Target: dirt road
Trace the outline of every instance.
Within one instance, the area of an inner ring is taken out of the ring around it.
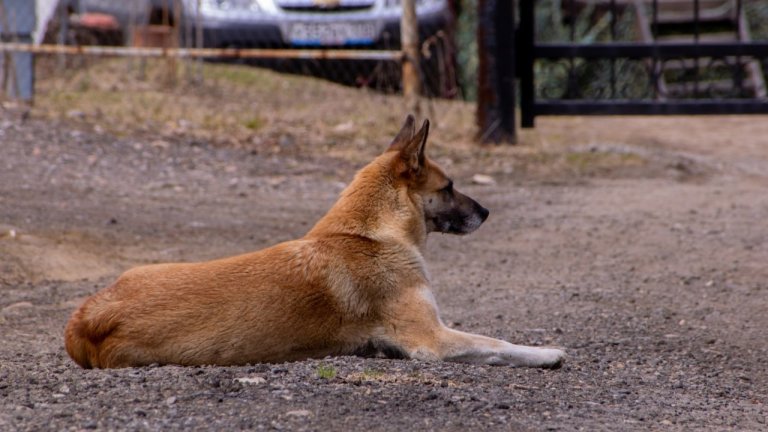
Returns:
[[[196,368],[162,367],[113,370],[82,370],[69,360],[62,346],[62,330],[75,306],[133,264],[201,260],[252,250],[302,235],[328,207],[368,154],[349,158],[313,150],[264,152],[247,146],[225,146],[190,138],[168,139],[139,134],[121,136],[37,117],[25,121],[6,111],[0,123],[0,430],[460,430],[766,430],[768,394],[768,192],[768,118],[581,118],[541,119],[537,131],[525,133],[521,148],[471,150],[444,140],[433,150],[460,187],[491,210],[491,217],[476,234],[461,238],[439,234],[430,238],[427,256],[444,319],[450,326],[526,344],[564,346],[570,358],[560,370],[515,369],[360,358],[331,358],[287,364]],[[471,179],[475,173],[490,175],[496,184],[474,184]],[[370,142],[369,155],[388,143]]]

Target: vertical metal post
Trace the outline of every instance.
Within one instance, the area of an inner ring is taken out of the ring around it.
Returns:
[[[9,40],[15,42],[33,44],[32,34],[35,28],[36,18],[35,2],[24,0],[0,0],[0,40]],[[34,78],[34,58],[31,52],[15,52],[4,55],[2,60],[0,60],[2,81],[6,84],[7,88],[0,88],[0,92],[5,91],[11,96],[29,103],[33,102]]]
[[[615,42],[617,38],[617,9],[616,0],[611,0],[610,3],[611,23],[610,24],[611,42]],[[613,56],[610,60],[610,98],[616,98],[616,60]]]
[[[652,86],[654,95],[654,99],[658,99],[662,96],[666,98],[666,94],[661,95],[660,89],[660,83],[662,78],[663,68],[663,64],[661,64],[658,56],[658,52],[654,49],[654,54],[652,60]],[[652,31],[652,39],[654,45],[658,44],[658,0],[653,0],[652,5],[652,21],[651,25]]]
[[[512,144],[516,143],[516,126],[515,112],[516,102],[515,45],[515,2],[511,0],[502,0],[497,3],[496,23],[497,33],[497,52],[499,84],[500,88],[500,110],[501,130],[503,135],[499,138]]]
[[[415,0],[403,0],[402,5],[403,11],[401,21],[401,48],[403,52],[402,74],[403,92],[406,103],[407,110],[418,117],[420,114],[420,104],[419,97],[420,93],[419,48],[418,50],[419,39],[418,24],[416,15]]]
[[[738,89],[738,97],[743,97],[747,95],[747,92],[744,86],[744,78],[749,79],[749,58],[745,64],[742,64],[742,58],[740,55],[736,57],[736,63],[735,68],[734,83]],[[742,35],[742,4],[741,0],[737,0],[736,3],[735,17],[736,25],[736,42],[743,42]],[[756,85],[754,92],[757,94],[758,90]],[[744,76],[745,72],[748,76]]]
[[[575,59],[573,56],[568,56],[568,74],[565,98],[581,98],[580,91],[577,81]],[[575,6],[575,0],[569,0],[568,10],[569,10],[569,40],[571,44],[576,44],[576,28],[577,14]]]
[[[479,133],[479,141],[487,143],[515,142],[515,74],[514,24],[515,18],[513,2],[506,0],[479,0],[478,5],[478,31],[477,35],[479,68],[478,78],[477,118]]]
[[[700,4],[699,0],[694,0],[694,44],[698,45],[700,41]],[[700,79],[699,62],[699,58],[697,55],[694,59],[694,91],[693,95],[695,99],[699,97],[699,83]]]
[[[535,116],[534,105],[535,92],[534,71],[534,0],[519,0],[520,21],[517,42],[517,63],[519,68],[520,88],[521,127],[526,128],[530,128],[534,127]]]
[[[16,88],[17,94],[13,95],[23,101],[29,103],[33,103],[34,91],[34,83],[35,79],[34,72],[34,58],[32,53],[17,52],[12,54],[13,62],[13,66],[15,66],[15,72]],[[18,38],[18,42],[32,44],[33,42],[31,35],[26,35]]]

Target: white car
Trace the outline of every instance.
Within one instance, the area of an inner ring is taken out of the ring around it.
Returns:
[[[204,46],[217,48],[226,47],[364,47],[391,48],[399,46],[400,32],[400,20],[402,13],[401,0],[122,0],[68,0],[73,10],[79,13],[102,13],[114,16],[124,30],[129,31],[131,22],[138,25],[173,22],[176,17],[180,17],[182,28],[182,38],[194,38],[197,27],[202,30]],[[445,27],[450,17],[449,0],[415,0],[421,36],[425,37]],[[173,4],[181,6],[181,11],[163,10]]]

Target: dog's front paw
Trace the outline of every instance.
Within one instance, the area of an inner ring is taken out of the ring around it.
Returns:
[[[509,344],[504,353],[503,358],[505,362],[496,364],[505,364],[517,367],[525,367],[548,368],[553,369],[561,367],[564,362],[567,354],[562,350],[554,348],[535,347]]]
[[[550,369],[556,369],[561,368],[564,363],[567,357],[566,353],[562,350],[554,348],[541,348],[540,357],[540,362],[539,367]]]

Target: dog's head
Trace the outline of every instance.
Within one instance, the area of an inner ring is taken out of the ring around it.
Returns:
[[[429,121],[425,120],[420,130],[416,133],[413,116],[409,115],[402,128],[393,141],[388,150],[399,152],[393,168],[399,179],[407,186],[409,195],[417,206],[423,210],[425,224],[428,232],[439,232],[457,234],[468,234],[477,229],[488,217],[489,211],[472,199],[456,190],[452,181],[443,170],[428,158],[425,153],[425,148],[429,130]]]

